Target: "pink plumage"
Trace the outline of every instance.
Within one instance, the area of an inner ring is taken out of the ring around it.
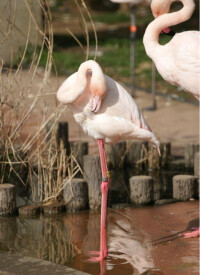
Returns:
[[[176,25],[189,19],[192,15],[195,8],[194,0],[179,0],[182,2],[183,6],[181,10],[175,12],[169,13],[170,5],[176,0],[152,0],[151,7],[155,20],[149,24],[145,32],[143,40],[145,48],[147,54],[154,62],[158,71],[165,80],[171,84],[179,86],[187,92],[193,95],[196,99],[200,101],[200,31],[186,31],[175,35],[167,45],[160,45],[158,41],[160,32],[165,29],[169,29],[168,27]],[[186,233],[182,234],[185,238],[196,237],[200,235],[200,227],[191,233]]]
[[[94,61],[90,60],[81,64],[78,71],[65,80],[59,89],[57,95],[58,100],[61,102],[69,105],[74,115],[75,120],[76,120],[87,134],[95,139],[102,139],[107,143],[114,143],[121,140],[134,139],[145,140],[151,142],[158,148],[159,144],[156,138],[130,94],[118,83],[114,80],[106,75],[104,75],[99,65]]]
[[[191,16],[195,7],[193,0],[180,0],[183,4],[183,8],[177,12],[168,13],[171,3],[175,0],[153,0],[151,4],[152,13],[156,18],[148,26],[145,32],[143,40],[147,55],[153,60],[158,71],[166,81],[173,85],[179,86],[187,92],[193,95],[196,99],[200,100],[200,83],[199,79],[200,73],[200,32],[196,31],[187,31],[175,34],[171,41],[165,45],[160,45],[158,39],[162,30],[188,20]]]
[[[101,224],[100,247],[100,252],[91,252],[99,257],[90,258],[93,261],[102,261],[108,254],[106,227],[106,214],[109,179],[109,174],[107,166],[105,149],[104,148],[104,141],[108,143],[117,142],[121,140],[132,139],[146,140],[154,144],[160,154],[159,143],[155,136],[148,125],[132,97],[129,94],[122,86],[111,78],[103,74],[101,67],[94,61],[90,60],[81,64],[77,72],[68,77],[59,89],[57,95],[58,100],[63,103],[68,105],[72,111],[75,119],[80,125],[86,133],[98,141],[100,155],[102,175],[101,192],[102,192],[101,205]]]

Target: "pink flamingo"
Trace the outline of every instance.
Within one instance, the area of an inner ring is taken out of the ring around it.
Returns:
[[[158,39],[159,39],[159,35],[162,31],[166,32],[170,31],[168,27],[178,24],[187,20],[191,17],[195,7],[194,0],[180,0],[184,7],[180,10],[169,14],[170,4],[176,0],[152,0],[151,7],[155,20],[149,24],[144,34],[143,41],[147,55],[153,60],[158,71],[165,80],[171,84],[179,86],[187,92],[191,94],[200,101],[200,89],[199,85],[200,67],[199,63],[200,57],[200,53],[199,49],[200,45],[200,33],[197,31],[186,31],[175,35],[167,45],[160,45]]]
[[[199,79],[200,73],[200,66],[199,62],[200,60],[200,32],[196,31],[186,31],[175,35],[167,45],[160,45],[158,41],[159,35],[162,31],[166,32],[170,31],[169,27],[178,24],[187,20],[191,17],[195,7],[194,0],[180,0],[184,7],[180,10],[169,14],[170,4],[176,0],[152,0],[151,7],[155,20],[149,24],[145,32],[143,40],[145,48],[147,54],[154,62],[158,71],[165,80],[174,85],[180,86],[182,88],[187,92],[193,95],[196,99],[200,101],[200,83]],[[200,233],[200,228],[196,228],[193,232],[182,234],[185,238],[197,237]]]
[[[101,205],[101,224],[100,247],[100,252],[92,253],[99,256],[91,260],[102,261],[108,254],[106,231],[106,214],[108,187],[110,175],[109,174],[106,161],[106,156],[104,148],[104,142],[109,143],[115,143],[120,140],[133,139],[145,140],[151,142],[157,149],[160,154],[159,143],[144,118],[133,99],[126,90],[111,78],[103,74],[101,67],[94,61],[90,60],[81,64],[77,72],[73,74],[63,82],[57,93],[57,97],[59,101],[65,104],[68,104],[73,113],[75,120],[83,129],[88,135],[98,140],[102,174],[102,179],[101,190],[102,194]]]

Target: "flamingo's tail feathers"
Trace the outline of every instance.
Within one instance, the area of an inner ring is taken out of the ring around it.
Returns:
[[[161,154],[159,145],[155,145],[154,143],[153,147],[156,149],[159,156],[160,158],[161,156]]]
[[[161,155],[160,148],[159,146],[161,144],[159,142],[156,138],[154,134],[152,132],[153,136],[153,140],[150,141],[153,143],[153,148],[154,146],[157,151],[160,158]]]
[[[159,157],[161,157],[161,154],[159,146],[156,147]]]

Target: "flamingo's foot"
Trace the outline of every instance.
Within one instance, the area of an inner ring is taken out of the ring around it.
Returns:
[[[90,251],[89,253],[90,255],[94,255],[98,257],[92,257],[87,260],[87,261],[94,262],[99,262],[103,260],[107,257],[108,253],[108,252],[107,248],[106,250],[101,251],[103,252],[99,251]]]
[[[180,235],[184,236],[184,238],[191,238],[198,237],[200,234],[200,228],[196,229],[192,232],[184,233]]]

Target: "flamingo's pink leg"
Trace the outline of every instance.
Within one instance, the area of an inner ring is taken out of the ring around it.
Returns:
[[[198,229],[194,228],[196,229],[192,232],[184,233],[180,235],[184,236],[184,238],[191,238],[198,237],[200,234],[200,228],[196,228]]]
[[[101,166],[102,174],[102,178],[101,191],[102,195],[101,204],[101,223],[100,242],[100,258],[104,259],[105,258],[107,257],[108,252],[107,241],[106,222],[107,203],[108,191],[109,179],[109,175],[107,165],[106,157],[103,140],[98,140],[99,149],[100,155]]]
[[[100,248],[99,257],[95,258],[91,258],[90,260],[95,261],[101,261],[105,258],[106,258],[108,254],[107,239],[106,223],[107,201],[108,193],[108,189],[110,178],[107,166],[106,156],[104,146],[103,140],[99,139],[98,141],[100,157],[101,166],[102,174],[101,193],[102,193],[101,204],[101,218],[100,237]],[[96,254],[98,253],[93,253]]]

